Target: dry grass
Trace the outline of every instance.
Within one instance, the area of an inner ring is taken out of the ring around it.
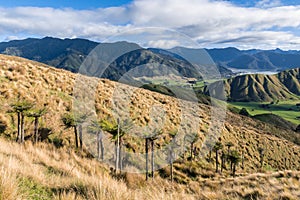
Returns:
[[[6,133],[12,136],[16,133],[16,116],[5,113],[8,109],[10,103],[15,101],[18,95],[35,103],[40,107],[46,104],[49,112],[42,118],[41,126],[52,129],[52,135],[48,136],[50,140],[59,138],[63,140],[63,145],[69,146],[74,144],[71,130],[65,130],[60,119],[62,114],[72,108],[72,97],[74,85],[80,86],[75,74],[63,70],[52,68],[42,64],[15,57],[0,55],[0,119],[7,127]],[[91,95],[96,94],[95,99],[95,108],[99,118],[106,118],[112,116],[113,104],[114,95],[119,94],[118,98],[125,99],[130,95],[129,101],[121,101],[118,106],[122,108],[129,108],[130,117],[138,124],[142,126],[146,124],[157,123],[150,120],[151,109],[152,105],[156,106],[159,110],[164,110],[166,116],[163,127],[165,134],[162,140],[156,142],[161,146],[170,140],[168,133],[178,128],[182,122],[182,132],[190,132],[194,122],[198,122],[199,129],[200,141],[195,145],[199,148],[202,144],[204,138],[209,130],[210,118],[210,107],[203,105],[196,105],[186,101],[183,105],[179,106],[179,101],[173,98],[141,89],[135,89],[129,86],[119,84],[106,80],[82,77],[82,89],[86,89],[88,83],[96,82],[97,88]],[[274,169],[299,169],[300,157],[300,148],[289,141],[275,137],[270,130],[268,125],[262,127],[256,122],[250,119],[229,113],[228,114],[221,136],[223,142],[232,141],[239,152],[244,151],[246,157],[245,168],[249,171],[256,170],[259,165],[259,154],[257,150],[259,145],[263,145],[267,147],[266,152],[266,163]],[[144,152],[143,142],[141,139],[137,139],[129,135],[124,137],[125,142],[130,143],[136,152]],[[27,118],[26,125],[27,129],[26,134],[30,136],[33,128],[32,122]],[[191,113],[192,117],[181,117],[181,110],[186,110],[187,113]],[[157,121],[161,120],[158,116]],[[187,121],[180,121],[188,119]]]
[[[16,131],[16,117],[6,113],[10,103],[16,101],[18,95],[28,100],[35,102],[38,107],[47,104],[48,112],[42,119],[41,126],[52,129],[52,134],[47,138],[51,141],[58,138],[63,140],[64,147],[56,150],[52,145],[42,144],[34,148],[29,141],[24,147],[1,140],[0,151],[1,176],[1,187],[5,190],[0,189],[1,199],[38,199],[42,197],[50,199],[169,199],[217,199],[262,198],[269,199],[276,194],[286,198],[297,199],[299,185],[298,174],[294,171],[290,182],[287,174],[280,178],[272,178],[274,174],[265,174],[266,179],[257,174],[231,179],[227,179],[228,175],[218,176],[213,171],[213,163],[208,163],[203,160],[198,160],[190,165],[186,162],[175,164],[175,179],[187,185],[172,184],[165,180],[158,178],[153,182],[145,183],[140,176],[132,175],[126,175],[124,181],[116,180],[109,175],[108,167],[101,165],[94,160],[80,157],[71,150],[74,144],[71,130],[65,130],[60,119],[61,115],[72,108],[72,96],[76,75],[66,71],[57,69],[38,63],[15,57],[0,55],[0,122],[6,126],[5,135],[14,138]],[[197,105],[200,110],[195,114],[195,105],[187,102],[181,107],[176,99],[141,89],[137,90],[131,87],[106,80],[91,78],[83,78],[87,82],[97,82],[97,88],[95,106],[99,118],[106,118],[112,115],[113,97],[117,87],[125,96],[130,94],[129,106],[121,102],[120,107],[129,108],[131,118],[137,123],[141,125],[152,123],[150,117],[152,104],[164,110],[166,117],[164,127],[165,135],[157,142],[162,145],[170,140],[169,132],[177,128],[182,120],[180,110],[184,109],[192,113],[191,121],[199,121],[199,131],[200,139],[195,146],[200,148],[209,128],[210,120],[210,107],[203,105]],[[262,126],[255,121],[228,112],[221,136],[222,142],[232,141],[236,146],[232,147],[245,154],[245,170],[238,169],[238,175],[257,172],[259,164],[259,155],[257,148],[263,144],[266,148],[265,162],[267,167],[266,171],[290,169],[299,171],[300,165],[300,147],[289,141],[276,137],[270,131],[270,125]],[[129,143],[136,152],[144,152],[143,141],[126,135],[124,139],[124,143]],[[30,136],[33,128],[31,119],[26,119],[26,135]],[[191,125],[185,122],[182,131],[188,132]],[[200,177],[215,177],[212,179],[205,179]]]
[[[284,199],[298,199],[300,196],[300,172],[292,171],[283,171],[272,173],[265,173],[251,174],[234,178],[229,178],[219,175],[214,178],[208,179],[200,179],[197,181],[192,181],[185,185],[175,184],[157,177],[154,181],[145,182],[142,175],[136,174],[126,174],[124,179],[119,180],[112,178],[106,166],[94,160],[81,157],[76,154],[72,151],[68,153],[62,149],[55,149],[51,145],[41,144],[34,146],[31,143],[21,146],[16,143],[0,139],[0,163],[1,167],[0,190],[0,199],[6,200],[13,199],[103,199]]]
[[[14,174],[6,168],[2,167],[1,171],[0,172],[0,199],[13,200],[20,199],[22,195],[19,193],[18,188],[18,184],[16,175]]]
[[[106,167],[94,160],[81,157],[72,152],[68,153],[66,151],[53,148],[51,145],[41,144],[34,146],[30,143],[26,143],[25,147],[13,142],[8,142],[0,138],[0,164],[2,168],[1,172],[0,199],[80,199],[162,199],[185,198],[192,199],[195,197],[186,193],[183,187],[176,184],[172,184],[159,178],[146,184],[142,178],[137,179],[135,175],[128,175],[124,181],[113,179],[110,175]],[[126,184],[130,176],[140,183],[133,185],[133,179],[130,186]]]

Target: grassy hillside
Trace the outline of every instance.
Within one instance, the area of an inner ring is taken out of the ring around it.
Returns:
[[[277,115],[273,114],[261,114],[253,116],[253,118],[257,119],[264,122],[273,124],[274,126],[281,127],[285,129],[295,130],[296,128],[296,126],[292,123],[284,119]]]
[[[50,199],[116,199],[172,199],[172,195],[181,198],[186,197],[192,199],[193,195],[187,193],[182,186],[175,184],[171,184],[159,178],[153,182],[146,184],[142,177],[137,174],[127,175],[126,180],[118,180],[111,177],[108,167],[100,164],[96,160],[84,158],[78,155],[74,151],[59,150],[50,145],[41,144],[36,147],[29,143],[23,146],[0,139],[0,163],[1,167],[0,172],[0,199],[6,200],[25,199]],[[133,185],[126,184],[126,181]],[[135,184],[132,179],[137,182]]]
[[[61,120],[61,116],[72,108],[72,94],[76,75],[65,71],[46,66],[20,58],[4,56],[0,56],[1,62],[1,83],[1,95],[0,99],[2,112],[1,113],[1,121],[6,127],[5,133],[13,136],[16,132],[16,125],[15,127],[16,116],[6,113],[9,109],[9,104],[16,101],[17,97],[20,96],[30,101],[35,102],[37,106],[47,105],[48,112],[42,119],[42,127],[48,128],[52,131],[48,138],[51,140],[59,138],[63,138],[63,145],[73,145],[73,137],[71,130],[66,130],[63,125]],[[149,123],[149,105],[160,105],[165,110],[166,114],[165,125],[162,131],[167,143],[170,134],[180,124],[180,109],[193,109],[194,106],[192,102],[185,102],[184,107],[179,107],[177,100],[171,97],[141,89],[137,89],[133,94],[130,105],[132,117],[136,123],[142,126]],[[267,125],[265,129],[257,128],[258,123],[247,118],[244,122],[244,126],[239,123],[241,116],[228,113],[228,119],[225,123],[221,137],[224,141],[230,140],[237,144],[248,141],[252,149],[248,159],[254,159],[249,165],[255,166],[258,158],[258,152],[254,152],[255,147],[262,141],[270,139],[266,135],[270,130]],[[96,103],[95,105],[99,118],[103,118],[112,117],[112,95],[118,83],[113,82],[101,79],[89,78],[92,80],[97,80],[99,84],[97,90]],[[200,104],[200,113],[196,114],[200,117],[198,133],[201,139],[197,145],[201,145],[206,133],[207,135],[210,122],[210,107]],[[289,151],[298,151],[298,146],[292,147],[288,141],[276,139],[269,140],[281,143],[275,146],[281,146]],[[27,137],[32,134],[33,125],[31,119],[26,119],[27,129],[25,130]],[[125,91],[130,91],[134,88],[124,85],[118,85]],[[143,146],[135,145],[135,151],[143,151]],[[286,130],[279,130],[280,133],[293,134]],[[125,140],[132,140],[130,135],[126,135]],[[134,142],[138,144],[143,144],[143,140]],[[248,121],[251,128],[245,128]],[[295,162],[296,167],[298,160],[290,159]],[[240,145],[235,148],[241,148]],[[291,157],[295,153],[291,153]]]
[[[287,100],[294,99],[298,100],[300,93],[300,86],[299,79],[300,81],[299,72],[299,68],[295,68],[297,69],[287,70],[275,75],[270,75],[254,74],[238,76],[233,78],[211,84],[205,89],[205,93],[208,94],[208,87],[213,94],[220,86],[224,85],[225,94],[223,94],[229,101],[236,102],[266,102],[276,100]]]
[[[299,184],[300,173],[295,171],[287,171],[247,174],[234,178],[227,178],[223,176],[208,179],[200,178],[184,185],[170,182],[157,176],[153,181],[145,182],[143,176],[138,174],[125,174],[122,179],[113,178],[109,172],[109,168],[93,159],[83,158],[71,150],[61,149],[56,149],[52,145],[42,144],[35,146],[28,142],[24,147],[0,138],[0,199],[11,200],[21,199],[46,200],[58,199],[56,200],[85,199],[93,200],[104,199],[114,200],[121,199],[127,199],[131,200],[138,199],[192,199],[273,199],[297,199],[300,194],[300,182]]]
[[[259,147],[263,145],[265,149],[265,163],[263,167],[263,171],[288,169],[293,170],[300,170],[300,147],[294,143],[298,139],[292,131],[282,129],[245,117],[231,113],[227,113],[227,117],[220,136],[222,143],[231,142],[235,145],[231,147],[244,155],[244,167],[238,166],[237,171],[238,179],[227,178],[231,175],[227,169],[222,175],[214,173],[214,159],[208,162],[209,154],[202,158],[196,156],[195,161],[187,161],[188,151],[185,158],[181,158],[174,163],[174,181],[184,185],[173,184],[159,177],[168,179],[170,174],[167,167],[156,172],[157,181],[143,185],[143,178],[136,177],[132,178],[128,177],[123,181],[117,181],[109,176],[108,166],[99,165],[96,161],[81,157],[73,153],[74,141],[72,131],[64,128],[60,117],[72,109],[72,96],[76,75],[66,71],[57,69],[38,63],[15,57],[0,55],[0,120],[2,128],[1,136],[16,139],[16,116],[6,112],[10,110],[9,104],[17,101],[18,97],[32,102],[41,107],[46,105],[48,112],[41,120],[41,127],[51,130],[45,141],[55,144],[59,143],[60,149],[56,149],[52,145],[44,144],[36,148],[29,143],[33,133],[33,120],[26,117],[25,126],[25,134],[27,141],[24,146],[1,139],[0,152],[2,159],[3,173],[8,175],[7,183],[0,187],[20,188],[20,190],[0,190],[1,191],[17,191],[11,199],[28,195],[22,186],[34,188],[33,194],[40,193],[50,198],[58,198],[61,190],[64,199],[73,199],[77,193],[78,198],[96,199],[100,197],[107,199],[117,199],[121,197],[129,197],[126,199],[147,199],[175,198],[182,199],[217,198],[221,199],[228,198],[233,199],[256,195],[266,197],[274,195],[272,192],[268,193],[263,189],[259,190],[256,186],[263,184],[273,192],[280,188],[280,191],[291,190],[290,195],[298,195],[296,191],[291,191],[296,184],[286,186],[283,182],[297,179],[297,172],[267,174],[251,176],[247,173],[255,173],[259,170],[260,162]],[[121,105],[121,107],[130,107],[130,114],[136,124],[142,126],[151,122],[150,113],[150,105],[155,105],[164,110],[166,117],[161,137],[155,144],[155,148],[159,149],[170,141],[171,134],[180,125],[180,109],[195,110],[195,106],[199,106],[200,110],[189,117],[194,121],[200,118],[198,130],[193,130],[199,135],[199,140],[195,145],[196,149],[200,149],[209,129],[211,107],[202,104],[196,105],[191,102],[185,102],[181,108],[175,98],[142,89],[139,89],[102,79],[86,78],[85,81],[97,81],[95,110],[99,119],[113,117],[112,108],[114,91],[118,88],[127,93],[134,91],[128,105]],[[144,152],[144,140],[127,134],[123,138],[126,151]],[[30,174],[34,168],[38,175]],[[111,152],[106,159],[113,159]],[[249,187],[250,183],[254,183],[255,187]],[[10,160],[15,163],[9,166]],[[24,176],[25,185],[21,182]],[[119,192],[114,192],[117,187]]]

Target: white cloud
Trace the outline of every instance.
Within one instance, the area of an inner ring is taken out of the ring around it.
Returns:
[[[300,21],[295,19],[300,19],[300,6],[285,6],[276,7],[274,1],[271,8],[261,8],[253,7],[251,8],[239,7],[224,1],[192,0],[188,0],[184,1],[180,0],[152,0],[151,2],[147,0],[138,0],[133,5],[134,9],[133,21],[135,26],[146,26],[144,25],[174,28],[196,39],[204,44],[212,46],[216,43],[226,45],[230,43],[221,41],[232,41],[231,45],[242,47],[246,45],[252,46],[252,48],[272,48],[276,45],[281,45],[278,47],[283,47],[283,43],[285,43],[284,47],[294,48],[299,46],[292,46],[290,41],[285,40],[285,34],[289,34],[289,40],[298,40],[298,37],[288,32],[282,32],[281,29],[297,29],[300,25]],[[267,37],[275,37],[277,42]],[[271,6],[270,0],[268,5]],[[275,31],[276,28],[280,31]]]
[[[25,38],[17,36],[11,35],[9,36],[8,36],[3,40],[5,41],[18,40],[25,39]]]
[[[175,40],[156,40],[154,41],[152,40],[148,42],[147,46],[154,48],[161,48],[170,49],[172,48],[180,45],[180,42],[179,42]]]
[[[32,35],[62,37],[80,37],[97,40],[102,40],[115,34],[135,28],[142,27],[158,27],[174,29],[187,35],[207,46],[236,46],[242,48],[271,48],[278,47],[292,49],[299,48],[299,31],[295,31],[300,27],[300,6],[283,6],[281,2],[277,0],[262,0],[257,3],[255,7],[239,7],[226,1],[194,0],[135,0],[131,4],[120,7],[104,8],[93,10],[84,10],[62,9],[29,7],[9,8],[0,8],[0,34],[4,38],[9,36]],[[154,40],[153,45],[171,45],[168,43]]]
[[[125,29],[126,29],[126,18],[123,14],[125,8],[114,8],[91,10],[93,11],[85,10],[81,11],[69,9],[38,8],[38,7],[20,7],[16,8],[11,8],[7,9],[3,8],[0,9],[0,34],[17,33],[25,33],[44,36],[50,35],[57,37],[82,37],[103,39],[109,35],[114,34]]]

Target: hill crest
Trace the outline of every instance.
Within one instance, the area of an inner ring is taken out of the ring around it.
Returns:
[[[300,93],[300,77],[299,68],[294,68],[296,69],[286,70],[274,75],[250,74],[239,76],[229,79],[222,81],[218,81],[209,85],[205,88],[204,92],[209,95],[209,92],[215,92],[221,88],[223,84],[225,92],[220,97],[227,99],[234,102],[245,102],[249,101],[262,102],[267,102],[276,100],[299,99]]]

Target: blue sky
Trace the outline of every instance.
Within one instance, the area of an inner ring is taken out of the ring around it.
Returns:
[[[76,9],[93,9],[101,7],[107,7],[118,6],[126,4],[130,2],[129,0],[50,0],[46,1],[42,0],[20,0],[10,1],[4,0],[6,1],[0,0],[0,4],[2,7],[6,7],[27,6],[48,7],[61,8],[66,7],[70,7]]]
[[[169,29],[182,33],[204,47],[225,47],[232,46],[244,49],[254,48],[269,49],[277,48],[288,49],[300,49],[300,7],[298,2],[294,0],[258,0],[254,1],[242,0],[121,0],[114,1],[108,0],[51,0],[47,1],[35,0],[28,0],[4,1],[0,0],[0,41],[6,41],[14,39],[22,39],[28,37],[42,37],[49,36],[63,38],[84,38],[101,42],[113,35],[139,28],[155,27]],[[155,42],[151,44],[177,44],[175,40],[167,41],[160,40]]]
[[[256,5],[259,2],[263,2],[258,0],[254,1],[256,0],[251,1],[247,0],[228,0],[228,1],[233,3],[237,5],[252,7]],[[299,1],[297,0],[285,0],[277,1],[272,0],[270,1],[264,1],[267,2],[274,3],[279,2],[283,5],[298,5],[299,3]]]
[[[61,8],[68,7],[76,9],[89,9],[102,8],[116,6],[121,6],[129,3],[133,1],[127,0],[73,0],[51,0],[47,1],[41,0],[23,0],[9,1],[5,0],[5,1],[1,0],[0,5],[3,7],[29,6],[46,7]],[[223,0],[229,2],[230,2],[236,5],[248,7],[252,7],[256,5],[259,0]],[[282,0],[279,2],[283,5],[296,5],[300,4],[298,0]],[[272,0],[273,1],[265,1],[268,2],[277,2]]]

